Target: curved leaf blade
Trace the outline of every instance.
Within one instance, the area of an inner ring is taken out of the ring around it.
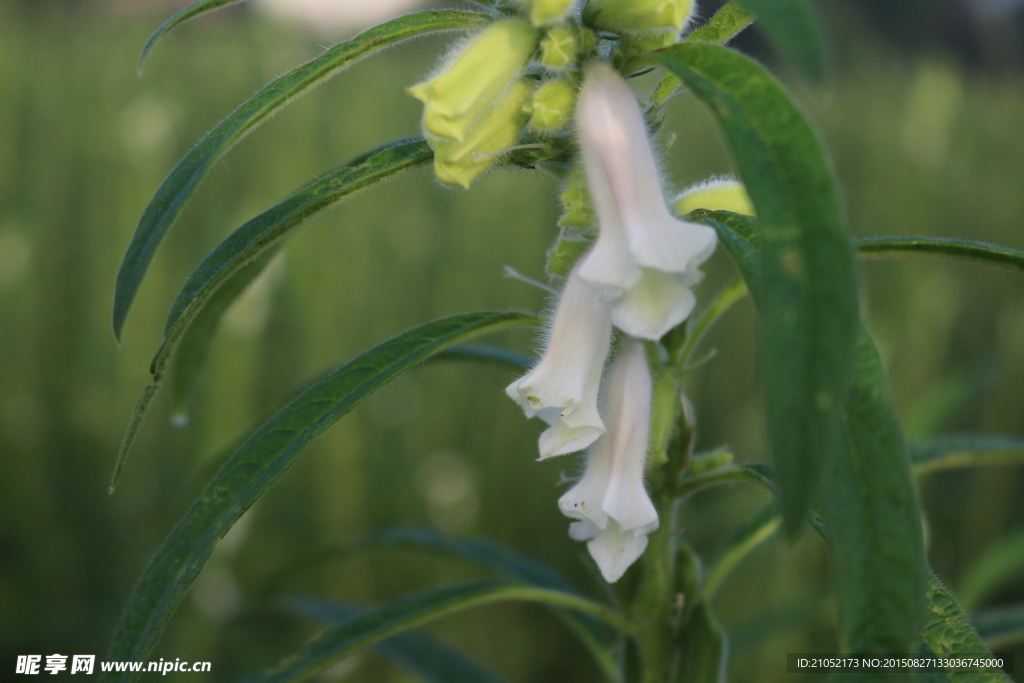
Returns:
[[[1024,464],[1024,438],[1018,437],[981,434],[950,434],[918,440],[910,444],[912,462],[916,474],[924,474],[951,468],[991,465]]]
[[[929,574],[927,586],[929,606],[929,612],[923,632],[923,639],[933,652],[942,657],[961,655],[983,655],[990,651],[967,619],[956,600],[942,585],[934,574]],[[1012,679],[999,669],[986,669],[982,671],[961,670],[947,670],[951,683],[1011,683]]]
[[[608,607],[577,596],[557,591],[498,580],[442,587],[403,597],[367,611],[350,621],[332,629],[312,643],[296,657],[254,679],[254,683],[281,683],[304,680],[334,663],[361,647],[367,646],[406,630],[420,626],[452,613],[477,606],[502,601],[528,601],[575,609],[600,618],[626,631],[632,630],[632,626],[622,615]]]
[[[379,642],[373,648],[385,657],[427,683],[501,683],[502,679],[483,668],[456,650],[432,638],[416,633],[403,633]],[[321,600],[291,599],[286,604],[289,610],[297,616],[330,624],[342,624],[357,618],[364,610]]]
[[[764,507],[739,528],[725,544],[723,548],[712,562],[702,589],[703,600],[711,600],[724,580],[746,556],[775,533],[781,522],[776,506],[772,503]]]
[[[817,85],[826,81],[828,70],[827,51],[822,23],[815,10],[808,0],[736,0],[755,15],[760,25],[764,27],[771,41],[785,56],[791,60],[804,75]]]
[[[782,508],[786,531],[793,533],[809,510],[836,442],[836,414],[851,377],[859,319],[856,268],[834,173],[816,131],[778,83],[759,64],[730,49],[708,43],[688,41],[649,56],[678,75],[714,114],[728,141],[739,172],[759,216],[762,267],[760,345],[767,431],[782,493]]]
[[[448,360],[475,361],[487,362],[511,368],[517,371],[527,371],[534,361],[529,357],[506,348],[487,345],[461,345],[446,350],[435,357],[434,361]]]
[[[297,459],[318,436],[372,393],[434,353],[479,334],[537,322],[535,317],[527,314],[486,312],[454,316],[429,323],[404,333],[347,362],[315,382],[257,429],[222,467],[165,540],[135,586],[116,629],[110,648],[110,660],[144,660],[157,642],[174,611],[214,550],[216,544],[238,519]],[[133,681],[138,676],[130,672],[112,675],[108,680]]]
[[[1020,530],[1001,539],[983,553],[969,568],[960,582],[957,593],[963,606],[970,610],[975,608],[997,591],[1008,583],[1018,582],[1024,571],[1024,530]]]
[[[138,59],[137,66],[138,75],[141,75],[146,60],[151,51],[162,38],[173,29],[185,22],[202,14],[230,5],[239,3],[244,0],[199,0],[189,5],[175,14],[167,20],[149,37],[142,50]]]
[[[156,378],[160,378],[180,340],[214,292],[254,260],[265,255],[310,219],[359,192],[419,166],[429,163],[433,153],[423,138],[409,138],[374,150],[324,176],[238,228],[208,254],[187,279],[171,308],[165,327],[164,337],[152,361],[150,371]]]
[[[420,12],[403,16],[367,30],[350,40],[331,47],[318,57],[278,78],[265,86],[204,136],[191,151],[182,158],[164,181],[144,211],[123,260],[117,277],[113,316],[114,334],[120,341],[127,315],[149,264],[162,239],[190,196],[218,159],[246,135],[283,107],[352,64],[369,55],[402,41],[431,32],[471,28],[486,25],[490,19],[487,15],[450,10]]]
[[[858,239],[856,243],[858,251],[865,257],[886,257],[912,255],[935,256],[979,261],[1024,270],[1024,252],[1009,248],[972,240],[910,236],[895,236]]]
[[[850,652],[871,654],[912,652],[919,640],[925,616],[926,568],[923,538],[916,493],[902,430],[894,408],[884,367],[870,336],[863,330],[858,347],[858,364],[854,382],[843,403],[841,438],[826,491],[831,555],[835,573],[844,645]]]

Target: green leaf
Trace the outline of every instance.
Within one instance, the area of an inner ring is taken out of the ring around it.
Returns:
[[[406,630],[420,626],[452,613],[480,605],[509,600],[535,602],[574,609],[596,616],[623,630],[630,631],[633,627],[622,615],[608,607],[577,596],[557,591],[503,581],[485,581],[476,583],[442,587],[403,597],[365,612],[347,623],[333,628],[276,669],[265,672],[253,680],[262,683],[280,683],[303,680],[326,668],[361,647],[367,646]]]
[[[701,600],[693,610],[681,637],[683,641],[677,644],[676,656],[670,681],[674,683],[719,683],[725,680],[728,654],[728,640],[725,632],[714,617],[706,600]]]
[[[529,357],[514,351],[500,347],[485,345],[461,345],[446,350],[434,357],[433,361],[452,360],[472,360],[488,362],[509,367],[518,371],[525,371],[534,363]]]
[[[175,14],[163,23],[148,39],[138,59],[137,69],[140,76],[142,73],[145,61],[152,50],[165,35],[181,24],[200,15],[229,5],[236,4],[243,0],[199,0],[189,5]]]
[[[503,575],[532,585],[570,593],[577,593],[574,586],[545,565],[511,551],[494,543],[481,540],[453,540],[431,530],[408,528],[395,528],[368,533],[344,548],[342,552],[350,553],[362,548],[384,544],[424,549],[447,554],[485,566]],[[588,649],[609,680],[615,681],[619,679],[618,665],[613,656],[612,635],[605,626],[589,615],[567,610],[559,610],[559,616]]]
[[[1019,531],[1000,540],[977,559],[968,570],[961,581],[958,592],[961,603],[968,609],[974,609],[999,589],[1010,582],[1019,582],[1024,570],[1024,531]]]
[[[942,585],[934,574],[929,574],[927,586],[929,608],[927,620],[923,632],[924,642],[940,657],[963,655],[985,656],[989,651],[962,611],[956,600]],[[1012,679],[1000,670],[987,669],[982,671],[947,670],[950,680],[954,683],[1012,683]]]
[[[725,285],[708,306],[698,314],[691,317],[686,329],[686,338],[673,359],[673,365],[681,371],[686,371],[691,363],[692,357],[707,332],[721,316],[748,293],[747,285],[742,278],[736,278]]]
[[[502,679],[487,671],[457,651],[434,639],[415,633],[404,633],[379,642],[374,648],[385,657],[427,683],[499,683]],[[331,624],[339,624],[351,621],[359,616],[363,610],[321,600],[291,599],[286,602],[289,611],[301,617]]]
[[[801,72],[814,83],[821,84],[826,80],[828,71],[827,50],[821,21],[814,8],[808,0],[736,0],[754,15],[776,48],[794,63]]]
[[[760,343],[767,432],[781,490],[784,522],[789,534],[795,531],[809,510],[835,446],[836,413],[851,377],[859,319],[856,268],[833,171],[816,131],[778,83],[756,62],[730,49],[706,43],[688,41],[649,55],[681,77],[717,118],[732,151],[736,166],[757,210],[761,228]]]
[[[711,600],[722,582],[744,557],[775,533],[781,521],[774,503],[770,503],[739,528],[725,544],[724,548],[712,562],[703,586],[703,596],[705,600]]]
[[[386,181],[406,171],[428,163],[432,158],[432,151],[422,138],[410,138],[378,148],[335,170],[238,228],[205,257],[185,282],[172,307],[165,326],[164,338],[152,361],[150,371],[156,378],[160,378],[177,344],[205,303],[218,288],[252,261],[275,248],[298,228],[313,217],[360,191]]]
[[[887,257],[912,255],[945,257],[953,259],[964,259],[990,263],[1024,271],[1024,252],[1008,248],[977,241],[957,239],[910,236],[868,238],[857,240],[858,251],[865,257]]]
[[[827,514],[844,644],[849,651],[859,653],[910,653],[917,644],[925,615],[926,569],[921,523],[910,465],[900,424],[896,415],[884,367],[871,338],[865,330],[858,345],[858,363],[854,382],[843,403],[842,421],[844,428],[827,488]]]
[[[1024,438],[1020,437],[979,434],[949,434],[918,440],[910,444],[911,457],[915,473],[924,474],[945,469],[987,465],[1024,464]]]
[[[432,322],[404,333],[329,372],[281,409],[249,437],[225,463],[162,544],[132,592],[113,637],[109,660],[144,660],[152,650],[176,608],[210,556],[218,542],[244,512],[269,489],[319,435],[376,390],[436,352],[474,336],[517,325],[532,324],[537,318],[528,314],[487,312],[459,315]],[[126,672],[109,680],[134,681],[138,676]]]
[[[211,252],[188,278],[171,309],[165,329],[164,337],[151,363],[152,383],[145,390],[137,405],[120,447],[110,488],[114,489],[142,420],[162,382],[165,371],[172,357],[177,357],[181,377],[177,380],[178,398],[190,388],[201,366],[222,314],[266,265],[285,239],[308,220],[354,194],[406,171],[429,162],[433,153],[420,137],[386,145],[358,157],[241,226]],[[186,342],[180,355],[175,351],[184,338]],[[209,303],[213,307],[203,315]]]
[[[741,32],[753,22],[753,15],[735,2],[729,2],[718,10],[708,23],[689,34],[686,39],[691,40],[721,44],[725,44]],[[669,71],[660,80],[651,97],[652,104],[656,107],[662,105],[678,92],[681,81],[679,77]]]
[[[144,211],[118,272],[115,294],[113,320],[115,335],[120,341],[126,317],[150,262],[160,242],[188,199],[216,161],[236,143],[275,113],[298,97],[362,58],[400,42],[429,32],[479,27],[487,24],[491,18],[481,14],[447,10],[421,12],[403,16],[370,29],[350,40],[331,47],[318,57],[266,85],[208,133],[175,167],[164,181]]]
[[[681,498],[692,494],[712,486],[731,484],[739,482],[751,483],[762,487],[774,494],[778,494],[778,489],[775,483],[771,478],[771,468],[763,465],[753,464],[738,466],[732,465],[691,476],[685,476],[681,479],[676,491],[677,496]]]
[[[995,607],[979,611],[973,614],[971,620],[979,635],[990,649],[994,650],[1019,644],[1024,641],[1024,603],[1015,605]]]
[[[247,264],[214,292],[183,335],[174,354],[169,374],[173,415],[176,423],[186,423],[188,418],[187,403],[190,395],[199,378],[213,340],[222,317],[235,301],[261,273],[278,252],[279,248],[272,248],[263,255]]]

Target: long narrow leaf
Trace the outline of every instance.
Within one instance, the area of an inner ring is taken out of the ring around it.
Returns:
[[[844,401],[842,417],[844,428],[827,488],[827,516],[840,610],[843,641],[849,651],[860,653],[910,653],[917,644],[925,616],[926,568],[920,515],[904,438],[893,404],[885,370],[872,340],[865,330],[858,345],[858,364],[854,383]]]
[[[1024,438],[1018,437],[981,434],[951,434],[927,438],[911,443],[911,456],[915,473],[924,474],[945,469],[987,465],[1024,464]]]
[[[450,539],[434,531],[414,528],[395,528],[370,532],[341,548],[320,554],[316,559],[322,560],[333,556],[352,553],[365,548],[380,545],[398,546],[438,552],[482,565],[504,576],[536,586],[576,594],[576,588],[547,566],[488,541]],[[619,679],[618,665],[613,656],[613,636],[604,625],[589,615],[569,610],[559,610],[559,616],[587,648],[610,681]]]
[[[139,74],[141,75],[145,61],[152,50],[161,39],[172,30],[183,23],[202,14],[230,5],[239,3],[244,0],[199,0],[187,6],[164,22],[149,38],[144,46],[138,59],[137,68]]]
[[[736,0],[756,16],[759,25],[764,28],[773,44],[798,67],[803,74],[814,82],[819,84],[826,80],[828,69],[827,52],[822,24],[814,8],[808,0]]]
[[[970,610],[976,608],[1000,589],[1019,582],[1024,573],[1024,530],[1019,530],[996,542],[974,561],[959,583],[957,592],[963,606]]]
[[[114,490],[140,425],[160,386],[167,366],[173,357],[177,357],[176,399],[189,390],[205,357],[221,316],[235,299],[260,273],[287,237],[310,219],[356,193],[430,161],[432,153],[421,137],[392,143],[365,153],[244,224],[208,255],[187,280],[172,307],[165,329],[165,335],[151,363],[152,383],[146,387],[136,406],[118,453],[110,488]],[[185,343],[181,354],[175,351],[184,339]]]
[[[115,335],[120,341],[126,317],[150,262],[159,244],[188,199],[215,162],[235,144],[280,109],[350,65],[369,55],[402,41],[431,32],[479,27],[491,20],[487,15],[447,10],[420,12],[401,17],[367,30],[354,38],[328,49],[318,57],[266,85],[208,133],[174,168],[146,207],[120,267],[116,282],[113,320]]]
[[[787,532],[795,531],[813,502],[835,445],[836,413],[851,376],[859,318],[855,262],[832,168],[815,130],[783,89],[759,64],[732,50],[712,44],[688,41],[649,56],[680,76],[716,117],[729,143],[736,165],[756,208],[761,228],[762,274],[760,345],[769,449],[775,461],[782,497],[783,516]]]
[[[769,504],[739,528],[725,544],[724,548],[712,562],[703,586],[703,595],[705,600],[712,600],[719,586],[744,557],[775,533],[781,522],[774,504]]]
[[[332,371],[305,390],[255,431],[233,454],[171,532],[142,575],[127,603],[111,643],[109,660],[145,660],[157,642],[171,616],[212,553],[216,544],[239,518],[289,468],[318,436],[372,393],[434,353],[479,334],[536,322],[535,316],[517,313],[474,313],[450,317],[418,327],[380,345]],[[134,681],[138,675],[128,672],[111,676],[109,680]]]
[[[413,674],[426,683],[500,683],[502,679],[486,670],[457,651],[436,640],[417,633],[402,633],[377,643],[374,649],[397,665]],[[339,625],[356,619],[364,610],[321,600],[305,599],[290,599],[285,603],[289,611],[302,618]]]
[[[366,612],[346,623],[331,629],[295,657],[273,670],[267,672],[254,680],[260,683],[281,683],[304,680],[343,658],[357,649],[464,609],[501,601],[528,601],[575,609],[598,617],[623,630],[632,630],[631,624],[617,612],[605,606],[571,594],[503,581],[485,581],[476,583],[437,588],[401,598]]]
[[[953,259],[964,259],[980,261],[1004,266],[1024,271],[1024,252],[1008,248],[977,241],[957,239],[910,236],[887,237],[869,238],[857,240],[858,251],[865,257],[885,257],[914,255],[947,257]]]
[[[927,584],[929,605],[929,613],[923,632],[923,640],[938,656],[952,658],[963,655],[971,655],[984,658],[990,651],[967,619],[956,600],[942,585],[933,573],[929,575]],[[971,671],[960,668],[947,670],[951,683],[1012,683],[1012,679],[1001,670],[989,669],[982,671]]]
[[[183,285],[171,309],[165,326],[164,337],[151,363],[151,373],[158,378],[162,375],[178,342],[204,305],[218,288],[252,261],[272,250],[307,221],[360,191],[386,181],[406,171],[428,163],[432,158],[432,151],[422,138],[412,138],[387,145],[362,156],[354,163],[346,164],[304,188],[287,199],[242,225],[217,246],[197,267]]]

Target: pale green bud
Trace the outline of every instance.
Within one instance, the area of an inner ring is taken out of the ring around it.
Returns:
[[[532,115],[530,122],[531,129],[549,133],[559,130],[571,119],[576,97],[576,89],[572,83],[566,80],[559,79],[549,81],[538,88],[534,93],[527,109]]]
[[[597,225],[593,204],[589,192],[586,176],[582,165],[577,165],[570,174],[560,198],[563,209],[563,213],[559,220],[558,225],[576,233],[594,232]]]
[[[502,152],[515,145],[529,117],[523,110],[531,95],[531,88],[521,81],[517,81],[501,97],[466,133],[465,141],[458,141],[448,138],[428,134],[427,139],[435,153],[434,167],[438,179],[447,184],[468,188],[477,177],[500,160]]]
[[[710,179],[685,190],[674,202],[675,215],[684,216],[697,209],[704,209],[714,211],[722,210],[747,215],[757,215],[754,206],[744,186],[735,180],[727,179]]]
[[[576,1],[574,0],[522,0],[530,9],[530,17],[531,21],[534,26],[539,26],[560,21],[568,15]]]
[[[426,133],[464,142],[472,125],[502,94],[512,80],[517,78],[535,50],[538,40],[538,33],[527,21],[516,19],[509,19],[494,23],[476,36],[440,74],[428,81],[408,88],[407,92],[424,103],[424,126]]]
[[[576,62],[579,51],[577,32],[570,26],[559,26],[549,30],[540,43],[541,56],[540,60],[543,65],[551,69],[565,69]]]
[[[585,19],[591,24],[597,27],[617,32],[628,31],[645,31],[653,29],[673,29],[676,35],[686,24],[692,15],[694,8],[693,0],[592,0],[588,3],[585,13]]]

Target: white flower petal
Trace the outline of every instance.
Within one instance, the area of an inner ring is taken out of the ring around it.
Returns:
[[[612,469],[611,441],[603,435],[593,445],[588,455],[586,471],[578,483],[558,500],[558,505],[563,514],[573,519],[588,521],[600,529],[606,528],[609,519],[603,509],[603,505]]]
[[[695,307],[696,299],[680,276],[658,270],[644,268],[642,279],[613,306],[612,317],[615,326],[634,337],[656,341],[687,318]]]
[[[581,541],[588,541],[594,538],[600,533],[600,529],[590,520],[581,520],[570,524],[569,533],[570,537],[574,540]]]
[[[648,539],[646,535],[637,535],[631,532],[623,532],[616,522],[612,521],[607,528],[603,530],[594,538],[588,542],[588,550],[595,561],[606,581],[613,583],[620,579],[628,568],[642,555],[648,544]]]
[[[520,405],[528,417],[539,417],[552,426],[541,438],[541,456],[547,457],[583,449],[595,440],[605,429],[597,407],[601,378],[610,347],[612,329],[609,303],[601,298],[599,291],[580,278],[575,271],[568,278],[554,315],[544,356],[532,370],[506,388],[506,394]]]

